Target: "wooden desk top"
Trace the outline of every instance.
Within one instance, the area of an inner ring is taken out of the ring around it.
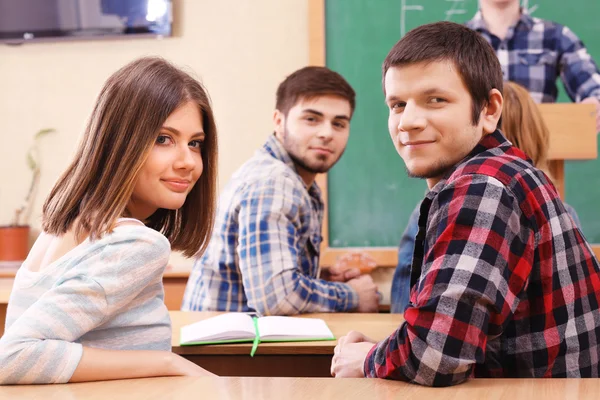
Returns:
[[[317,314],[305,314],[298,317],[323,319],[327,324],[336,338],[346,335],[350,330],[357,330],[377,341],[383,340],[395,331],[403,321],[403,316],[399,314],[370,314],[348,313],[319,313]],[[249,354],[253,343],[190,346],[179,346],[180,327],[221,314],[217,312],[191,312],[171,311],[173,335],[172,339],[173,353],[188,355],[200,354],[204,355],[213,354]],[[332,355],[337,341],[318,341],[314,342],[297,342],[261,343],[258,347],[256,354],[317,354]]]
[[[9,298],[16,272],[12,271],[4,271],[0,270],[0,304],[7,304]],[[174,270],[165,272],[164,276],[164,280],[168,281],[171,280],[187,280],[189,276],[189,271],[179,269],[181,270]]]
[[[13,284],[14,279],[6,278],[0,278],[0,304],[8,304],[8,302]]]
[[[118,400],[157,399],[184,399],[201,398],[234,400],[239,399],[343,399],[347,400],[360,399],[403,399],[418,398],[442,400],[485,399],[509,399],[513,400],[539,398],[546,400],[565,399],[596,399],[600,390],[600,379],[474,379],[464,384],[446,388],[430,388],[402,382],[374,379],[284,378],[251,378],[247,377],[207,378],[169,377],[74,384],[29,386],[8,386],[0,387],[0,398],[34,400],[32,399],[103,400],[107,398]]]

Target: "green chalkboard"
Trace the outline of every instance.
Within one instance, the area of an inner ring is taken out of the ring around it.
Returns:
[[[328,175],[329,217],[329,246],[334,247],[361,247],[396,246],[412,210],[422,198],[426,190],[426,182],[407,177],[403,161],[397,154],[389,137],[387,126],[387,112],[381,87],[381,64],[387,53],[402,34],[419,25],[442,20],[449,20],[462,23],[470,19],[477,11],[477,0],[325,0],[326,32],[326,65],[341,73],[353,86],[357,93],[357,108],[352,122],[349,142],[344,156]],[[594,58],[600,61],[600,0],[531,0],[523,2],[533,16],[556,21],[570,27],[583,41]],[[600,160],[568,163],[566,169],[566,199],[579,213],[585,234],[590,242],[600,244]],[[561,88],[560,101],[570,101]]]

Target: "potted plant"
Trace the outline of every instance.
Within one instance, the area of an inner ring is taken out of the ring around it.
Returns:
[[[8,226],[0,226],[0,262],[6,266],[13,266],[18,267],[25,259],[29,250],[29,237],[30,227],[27,222],[28,220],[40,177],[39,150],[38,146],[40,138],[54,131],[53,129],[42,129],[35,134],[33,144],[29,149],[26,157],[28,166],[32,173],[30,185],[26,196],[21,206],[15,210],[12,220]]]

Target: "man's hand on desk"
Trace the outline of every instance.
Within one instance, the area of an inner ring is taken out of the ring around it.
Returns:
[[[370,275],[363,275],[357,278],[349,280],[347,284],[355,290],[359,297],[356,311],[366,313],[374,313],[378,312],[379,308],[380,295],[374,282]]]
[[[331,281],[346,282],[352,279],[356,278],[362,274],[369,274],[377,265],[376,261],[369,255],[363,252],[351,252],[339,258],[333,266],[329,268],[325,274],[324,278]]]
[[[334,349],[334,354],[330,371],[332,376],[337,378],[350,377],[364,377],[364,364],[366,357],[376,342],[359,332],[351,331],[349,334],[340,338],[337,345]]]
[[[334,265],[324,272],[323,278],[332,281],[345,282],[357,292],[359,299],[356,311],[361,312],[378,312],[381,297],[371,276],[369,275],[377,265],[376,261],[369,255],[363,252],[349,252],[338,259]]]
[[[359,268],[353,267],[347,268],[337,264],[323,271],[323,278],[329,281],[338,282],[346,282],[352,279],[359,277],[361,273]]]
[[[582,100],[581,103],[586,104],[594,104],[596,107],[596,131],[600,133],[600,101],[598,98],[594,97],[589,97],[587,98]]]

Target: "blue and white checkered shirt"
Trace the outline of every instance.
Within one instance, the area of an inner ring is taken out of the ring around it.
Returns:
[[[492,46],[496,52],[502,68],[504,79],[518,83],[527,88],[536,102],[555,102],[557,97],[557,87],[556,82],[559,75],[564,83],[567,93],[573,101],[577,102],[592,96],[600,99],[600,72],[581,41],[569,28],[553,22],[532,17],[523,12],[519,20],[514,26],[510,27],[504,40],[490,33],[480,11],[473,19],[467,22],[467,26],[479,32]]]
[[[343,312],[356,308],[358,304],[358,294],[347,284],[330,282],[318,279],[319,250],[324,207],[319,188],[314,182],[308,189],[296,171],[293,162],[276,137],[272,134],[262,148],[236,172],[220,197],[216,223],[210,243],[205,253],[196,260],[186,288],[182,307],[183,311],[254,311],[264,315],[287,315],[308,312]]]

